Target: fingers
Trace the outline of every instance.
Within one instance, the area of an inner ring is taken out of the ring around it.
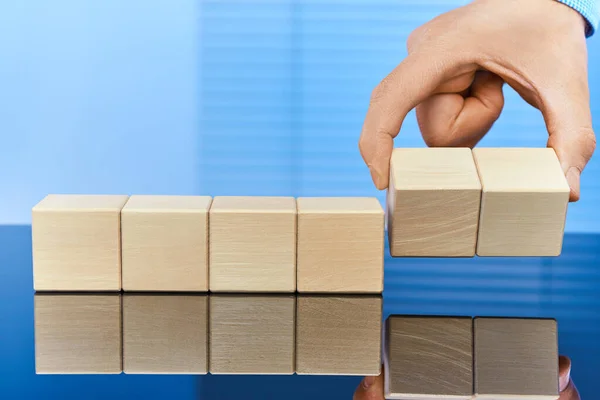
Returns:
[[[570,187],[570,201],[578,201],[580,196],[580,176],[594,152],[596,145],[596,140],[592,126],[587,77],[587,71],[578,71],[567,78],[559,79],[560,84],[547,90],[544,96],[544,104],[541,109],[544,116],[549,134],[548,146],[553,148],[556,152]]]
[[[569,358],[564,356],[559,356],[559,385],[560,395],[559,400],[580,400],[579,394],[575,386],[570,378],[571,366],[571,362]]]
[[[559,356],[559,388],[562,393],[568,386],[570,382],[571,361],[568,357],[564,356]]]
[[[353,400],[384,400],[383,373],[378,376],[373,376],[365,377],[361,382],[354,393]]]
[[[425,52],[413,52],[385,78],[373,91],[370,106],[367,112],[359,143],[360,152],[371,173],[374,183],[378,189],[387,189],[389,178],[389,164],[393,146],[393,140],[399,132],[407,113],[432,94],[449,73],[453,72],[456,64],[445,54],[451,54],[452,50],[447,48],[445,52],[440,50]]]
[[[429,146],[438,147],[474,147],[490,129],[501,114],[504,104],[504,98],[502,90],[504,82],[498,75],[485,71],[479,71],[474,76],[474,81],[470,85],[469,96],[465,98],[460,93],[445,93],[433,95],[418,106],[416,110],[418,123],[425,141]],[[454,90],[459,92],[468,88],[455,86]]]
[[[384,374],[382,369],[382,373],[378,376],[373,376],[365,377],[361,382],[354,393],[353,400],[384,400]],[[577,389],[570,378],[571,366],[571,362],[569,358],[565,356],[559,356],[559,389],[561,394],[559,400],[579,400],[580,398]]]

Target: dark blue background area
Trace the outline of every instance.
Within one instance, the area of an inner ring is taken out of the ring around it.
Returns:
[[[565,238],[563,254],[557,258],[396,259],[386,258],[384,305],[384,313],[422,314],[524,316],[553,317],[558,319],[560,352],[573,359],[573,375],[583,399],[596,399],[598,372],[600,365],[600,345],[597,340],[600,333],[600,271],[598,264],[600,253],[600,235],[568,234]],[[93,376],[36,376],[34,366],[34,332],[30,226],[0,226],[0,399],[38,398],[55,399],[120,399],[133,398],[156,399],[258,399],[273,398],[302,399],[309,398],[350,399],[360,377],[307,376],[157,376],[129,375]]]

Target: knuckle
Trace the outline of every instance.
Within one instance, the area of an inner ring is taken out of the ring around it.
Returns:
[[[431,134],[429,135],[423,137],[423,138],[425,142],[428,147],[449,147],[452,145],[449,135]]]
[[[425,40],[429,37],[428,33],[430,30],[431,21],[422,25],[421,25],[413,30],[409,35],[406,42],[407,51],[410,53],[414,50]]]
[[[590,160],[596,149],[596,137],[592,128],[590,127],[585,127],[580,129],[578,133],[575,137],[574,147],[579,153],[578,155],[580,160],[581,168],[582,170],[586,163]]]
[[[358,144],[359,150],[362,156],[363,155],[364,157],[367,145],[366,144],[366,139],[364,135],[362,135],[359,139]]]
[[[397,84],[397,77],[394,71],[393,71],[380,81],[371,92],[371,103],[379,104],[384,103],[384,100],[390,99],[390,95],[394,94]]]
[[[387,85],[384,78],[384,80],[382,81],[372,90],[370,100],[371,105],[376,104],[385,96],[385,92],[387,91],[386,87]]]
[[[442,129],[438,127],[437,129],[429,129],[427,133],[423,132],[423,139],[428,147],[472,147],[471,143],[472,143],[475,136],[458,129],[459,127],[452,125]]]
[[[410,53],[416,48],[416,46],[420,39],[420,28],[417,28],[409,34],[409,35],[406,42],[406,48],[409,54]]]
[[[592,127],[588,125],[570,130],[561,134],[555,134],[550,136],[548,142],[548,146],[555,149],[560,159],[571,160],[572,166],[576,167],[582,170],[591,158],[596,149],[597,140]]]
[[[591,159],[591,157],[595,151],[597,142],[595,134],[592,128],[588,127],[589,128],[584,128],[581,137],[582,142],[583,146],[587,151],[586,150],[587,156],[588,154]]]

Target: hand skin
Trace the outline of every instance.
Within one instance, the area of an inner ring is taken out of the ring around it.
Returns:
[[[407,41],[408,55],[373,91],[358,146],[377,188],[384,189],[388,187],[390,158],[393,148],[393,138],[397,136],[407,113],[415,107],[420,130],[427,145],[437,147],[473,147],[481,140],[499,117],[504,105],[503,86],[506,82],[528,103],[541,111],[549,134],[547,145],[555,150],[571,189],[570,201],[578,201],[580,194],[580,175],[594,152],[596,142],[593,130],[589,99],[585,21],[578,12],[554,0],[476,0],[469,4],[441,15],[413,31]]]
[[[385,400],[384,393],[384,375],[383,371],[378,377],[366,377],[359,385],[354,393],[353,400]],[[559,362],[559,387],[560,395],[559,400],[580,400],[579,394],[573,382],[570,378],[571,362],[569,358],[560,355]]]

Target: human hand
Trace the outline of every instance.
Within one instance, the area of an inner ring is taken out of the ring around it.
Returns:
[[[359,385],[354,393],[353,400],[385,400],[384,393],[384,375],[383,372],[378,376],[365,377]],[[580,400],[579,394],[572,380],[570,379],[571,363],[570,359],[564,356],[560,356],[559,361],[559,387],[560,395],[559,400]]]
[[[589,99],[585,21],[578,12],[554,0],[477,0],[440,16],[413,31],[407,41],[408,55],[373,91],[359,142],[360,150],[378,190],[388,188],[389,166],[393,143],[408,112],[415,107],[421,132],[427,145],[439,147],[473,147],[480,141],[499,117],[504,105],[503,84],[507,83],[520,94],[522,98],[542,112],[549,135],[547,144],[555,150],[571,189],[570,201],[578,201],[580,194],[580,175],[595,150],[595,138],[592,126]]]

